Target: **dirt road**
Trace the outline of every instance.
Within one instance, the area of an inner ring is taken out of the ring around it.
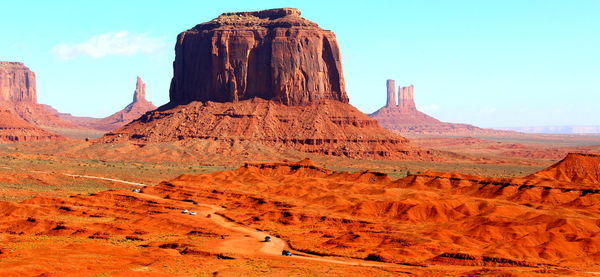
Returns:
[[[229,237],[222,242],[218,249],[224,253],[251,255],[262,255],[282,257],[282,251],[289,248],[288,244],[283,240],[264,232],[233,222],[217,213],[226,209],[218,206],[207,204],[199,204],[197,205],[209,209],[200,213],[196,216],[207,218],[216,224],[220,226],[236,233],[236,235]],[[291,251],[295,254],[292,256],[285,256],[285,259],[296,259],[350,265],[384,267],[395,266],[392,264],[374,262],[345,258],[316,256],[296,251]],[[147,186],[146,184],[105,177],[73,174],[65,173],[55,173],[77,178],[96,179],[117,182],[137,186]],[[143,197],[166,200],[156,195],[140,193],[139,195]],[[30,172],[52,174],[52,172],[30,170]],[[271,236],[271,242],[264,242],[265,236]],[[1,167],[7,169],[13,169],[6,167]]]

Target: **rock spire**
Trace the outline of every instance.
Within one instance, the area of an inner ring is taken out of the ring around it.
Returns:
[[[138,76],[137,78],[135,91],[134,92],[133,101],[134,103],[140,101],[146,100],[146,85],[141,78],[141,77]]]
[[[399,87],[398,90],[398,97],[399,101],[398,106],[401,111],[416,111],[416,108],[414,98],[414,87],[415,86],[412,85],[404,87]]]
[[[387,83],[387,98],[386,107],[396,107],[397,103],[396,104],[396,100],[395,93],[396,95],[395,88],[395,81],[390,79],[388,79],[386,85]]]

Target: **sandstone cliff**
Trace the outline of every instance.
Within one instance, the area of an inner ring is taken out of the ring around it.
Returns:
[[[317,24],[301,17],[299,10],[288,8],[249,12],[225,13],[209,22],[200,24],[180,34],[175,47],[174,76],[171,83],[170,98],[173,103],[188,103],[192,101],[207,101],[224,102],[244,100],[258,97],[291,105],[309,104],[326,99],[348,102],[345,87],[339,50],[335,35],[330,31],[319,28]]]
[[[36,86],[36,78],[34,73],[22,63],[18,62],[0,62],[0,101],[19,102],[21,101],[37,103]]]

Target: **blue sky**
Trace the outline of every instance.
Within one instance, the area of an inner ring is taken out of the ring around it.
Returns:
[[[177,34],[224,12],[255,10],[282,7],[295,7],[302,10],[303,16],[336,33],[342,51],[347,90],[352,104],[364,112],[373,112],[385,103],[385,79],[395,79],[397,84],[414,84],[417,107],[443,121],[469,123],[485,127],[553,125],[600,125],[600,0],[555,1],[551,0],[429,1],[424,0],[404,1],[135,1],[31,1],[23,0],[2,2],[3,15],[0,19],[0,60],[21,61],[37,73],[39,101],[74,115],[104,117],[120,109],[131,101],[137,74],[147,82],[148,99],[159,105],[168,102],[168,90],[172,72],[173,50]]]

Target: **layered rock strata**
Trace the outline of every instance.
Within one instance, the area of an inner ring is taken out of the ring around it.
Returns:
[[[288,106],[278,102],[256,98],[251,100],[221,103],[217,102],[196,102],[167,109],[160,109],[144,114],[141,118],[122,128],[106,134],[100,141],[111,143],[129,141],[134,141],[139,144],[198,139],[225,143],[223,147],[231,147],[239,142],[254,142],[273,147],[327,155],[342,156],[356,158],[418,158],[429,159],[430,152],[411,146],[405,138],[385,130],[379,126],[375,120],[371,119],[350,105],[333,100],[325,100],[321,103],[301,106]]]

